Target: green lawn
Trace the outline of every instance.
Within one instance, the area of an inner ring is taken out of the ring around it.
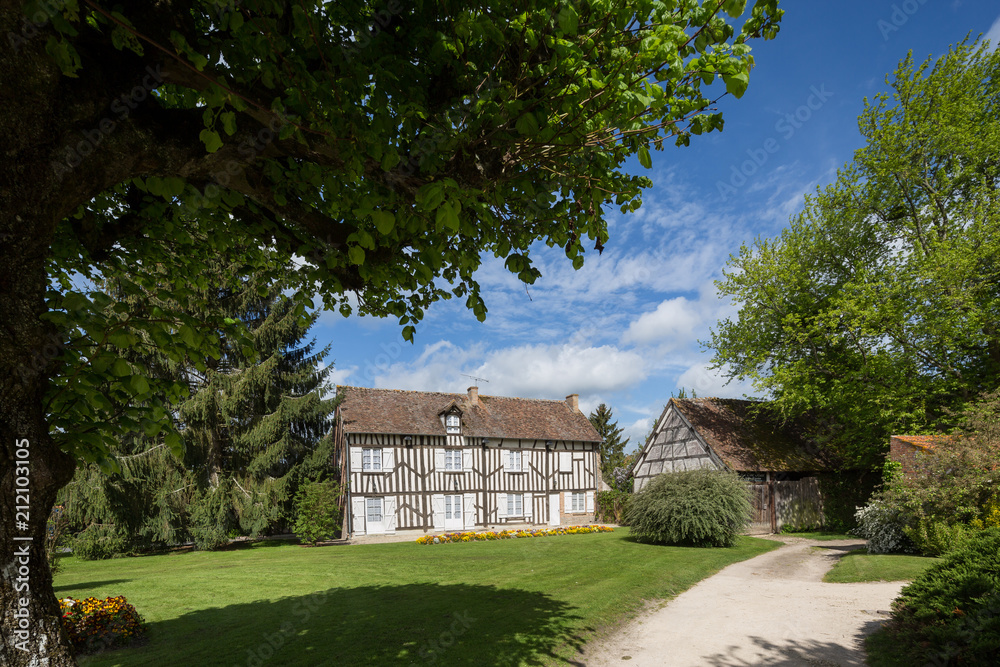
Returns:
[[[150,624],[148,645],[81,659],[81,665],[386,665],[390,664],[515,665],[566,664],[587,639],[636,613],[647,599],[670,598],[725,566],[781,546],[773,541],[744,537],[731,550],[652,546],[631,541],[625,528],[612,533],[426,546],[411,543],[305,548],[293,545],[262,546],[227,552],[201,552],[88,562],[67,557],[55,583],[58,597],[125,595]]]
[[[941,559],[936,558],[895,554],[869,554],[862,549],[844,555],[824,577],[824,581],[834,583],[848,583],[890,581],[912,581],[926,569]]]

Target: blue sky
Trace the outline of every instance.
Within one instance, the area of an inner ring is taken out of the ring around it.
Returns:
[[[886,89],[885,78],[911,49],[917,60],[940,55],[971,32],[1000,43],[1000,4],[993,0],[839,0],[782,0],[785,16],[777,39],[754,45],[755,66],[747,93],[739,101],[728,97],[719,105],[726,119],[724,132],[692,138],[691,146],[654,152],[651,171],[632,161],[626,170],[650,176],[654,184],[639,211],[624,216],[614,209],[608,216],[611,238],[602,256],[588,252],[584,268],[575,272],[560,250],[540,246],[533,256],[544,277],[526,289],[496,261],[488,261],[478,275],[490,315],[482,324],[456,300],[431,307],[412,344],[403,341],[396,321],[323,313],[313,331],[320,345],[330,344],[334,383],[360,386],[459,393],[477,383],[481,394],[558,399],[576,392],[586,414],[602,402],[609,404],[635,447],[673,392],[684,386],[703,396],[739,397],[755,394],[750,386],[730,384],[706,369],[711,355],[700,347],[716,320],[736,313],[735,305],[718,299],[714,286],[730,254],[757,236],[775,236],[802,205],[804,194],[833,181],[838,170],[862,144],[856,122],[864,100]]]

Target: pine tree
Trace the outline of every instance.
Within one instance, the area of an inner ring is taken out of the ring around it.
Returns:
[[[318,313],[302,318],[293,302],[273,287],[262,295],[250,285],[240,293],[221,295],[220,301],[232,317],[242,319],[250,331],[252,349],[224,343],[221,359],[209,361],[206,373],[191,372],[192,397],[179,408],[187,449],[185,463],[194,473],[203,494],[192,509],[192,533],[199,546],[211,548],[228,540],[234,534],[257,536],[285,527],[292,516],[294,497],[303,480],[318,480],[328,473],[333,451],[330,419],[337,400],[324,398],[325,383],[332,369],[320,367],[329,347],[316,351],[315,341],[303,342]]]
[[[602,476],[607,483],[612,484],[614,470],[622,465],[624,458],[624,449],[630,440],[621,441],[621,435],[624,429],[617,427],[617,421],[612,421],[612,409],[602,402],[589,417],[592,424],[602,438],[602,442],[600,448]]]

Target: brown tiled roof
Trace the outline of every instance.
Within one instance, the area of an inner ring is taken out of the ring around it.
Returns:
[[[583,413],[570,407],[566,401],[497,397],[479,395],[478,405],[471,405],[466,394],[438,393],[337,386],[337,394],[344,397],[340,409],[346,431],[354,433],[429,435],[445,435],[445,428],[438,415],[454,402],[462,412],[462,434],[471,437],[565,440],[600,442],[601,438]]]
[[[693,399],[672,399],[671,401],[713,451],[733,470],[752,472],[818,472],[836,469],[839,465],[835,457],[808,437],[803,421],[783,423],[767,410],[762,402],[737,399],[703,398]]]
[[[947,435],[896,435],[891,438],[906,444],[926,450],[930,450],[937,446],[947,444],[957,439],[955,436]]]

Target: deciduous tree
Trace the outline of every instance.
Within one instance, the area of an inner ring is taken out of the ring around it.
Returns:
[[[720,322],[710,338],[716,364],[736,379],[752,379],[756,388],[775,397],[775,405],[787,415],[809,413],[836,427],[829,434],[850,461],[877,465],[891,434],[943,431],[955,425],[954,414],[975,397],[1000,385],[1000,151],[1000,52],[962,42],[941,58],[916,66],[910,56],[901,62],[891,83],[891,92],[867,101],[858,125],[866,143],[839,173],[836,182],[807,198],[805,207],[779,237],[745,245],[731,260],[718,287],[741,307],[736,317]]]
[[[0,523],[28,543],[30,595],[17,594],[10,568],[0,578],[0,658],[12,666],[47,657],[51,665],[71,663],[42,548],[45,521],[58,489],[71,478],[77,459],[115,467],[108,449],[121,432],[141,431],[181,450],[158,389],[184,394],[120,355],[137,345],[153,345],[178,362],[201,363],[217,349],[226,321],[201,322],[184,314],[199,305],[208,255],[226,255],[235,276],[264,266],[254,248],[302,258],[299,285],[321,291],[325,307],[397,317],[407,339],[430,303],[458,296],[481,318],[487,313],[473,273],[487,254],[504,259],[507,269],[529,283],[540,275],[527,254],[535,240],[561,246],[576,267],[582,263],[585,243],[606,244],[605,205],[634,210],[648,181],[620,170],[628,156],[649,167],[651,150],[723,127],[712,101],[725,92],[743,94],[752,63],[748,39],[775,35],[781,13],[775,0],[756,0],[745,19],[746,0],[616,3],[605,1],[472,3],[445,0],[316,2],[173,0],[138,2],[0,0],[0,100],[0,475]],[[108,318],[106,295],[74,286],[74,277],[97,273],[154,296]],[[17,479],[31,479],[27,528],[15,525]],[[19,600],[27,599],[28,630],[18,635]],[[21,451],[30,452],[27,476],[14,470]],[[11,563],[13,542],[4,540],[1,561]]]

